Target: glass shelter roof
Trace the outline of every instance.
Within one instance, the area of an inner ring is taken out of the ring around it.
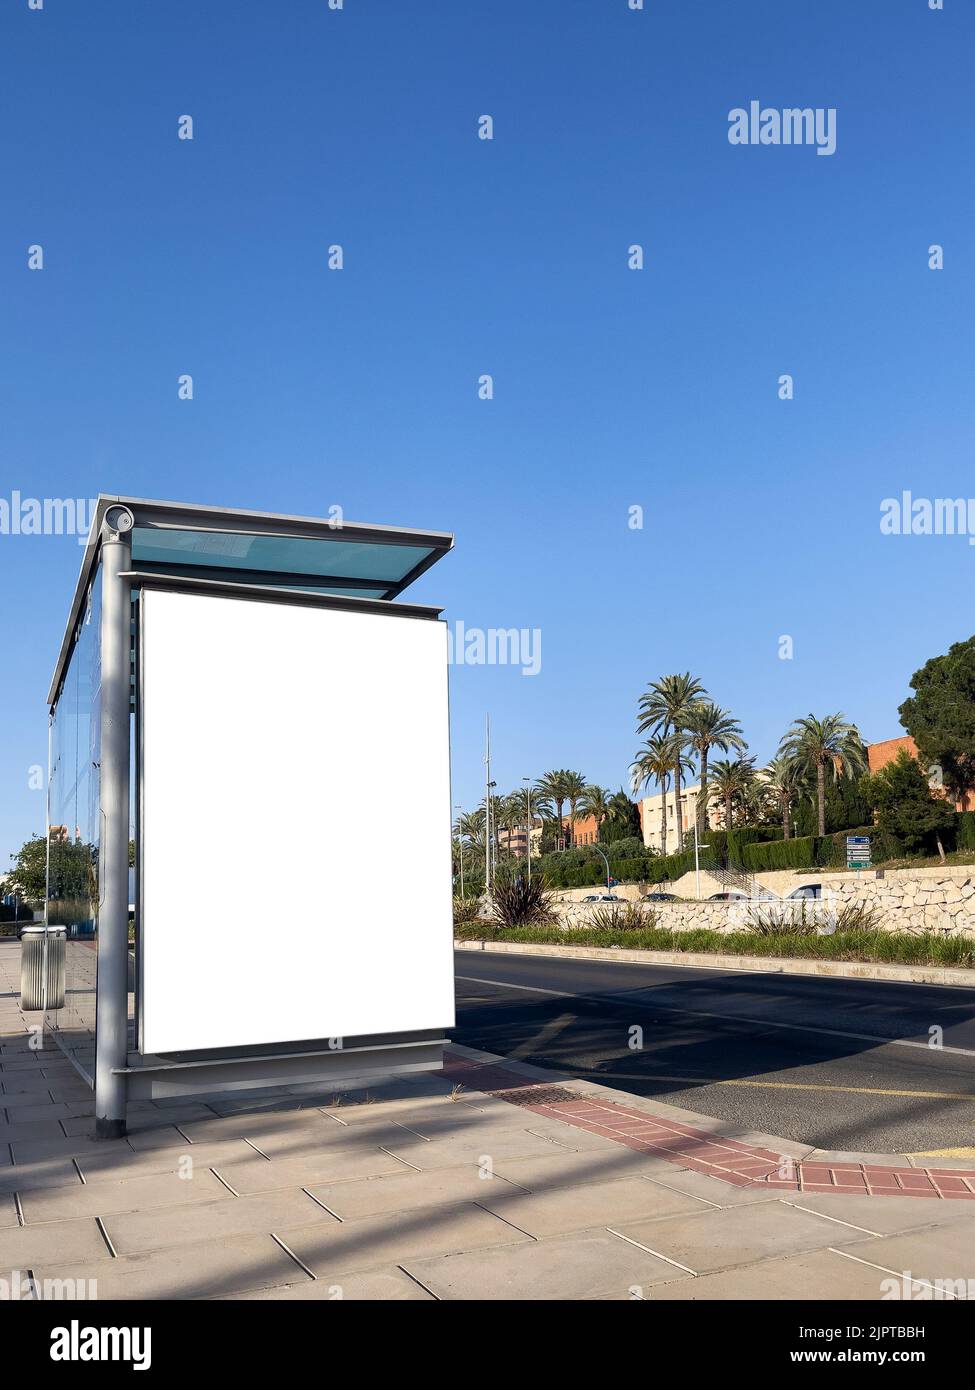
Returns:
[[[392,601],[453,546],[450,533],[421,531],[331,520],[102,495],[98,499],[74,598],[48,701],[55,703],[70,653],[81,607],[99,559],[101,524],[109,506],[125,506],[132,514],[132,583],[194,581],[329,595],[350,600]],[[423,616],[435,616],[438,610],[423,609]]]

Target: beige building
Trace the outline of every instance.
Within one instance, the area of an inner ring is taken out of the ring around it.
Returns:
[[[664,847],[662,837],[664,794],[658,794],[642,798],[639,803],[644,845],[658,852],[670,854],[679,852],[682,848],[678,827],[676,802],[673,788],[666,793],[667,841]],[[700,788],[698,784],[681,789],[682,822],[685,833],[693,827],[697,811],[697,804]],[[713,801],[709,810],[709,824],[716,825],[719,809]]]

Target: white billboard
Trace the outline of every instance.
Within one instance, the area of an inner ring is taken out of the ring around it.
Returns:
[[[150,1054],[452,1027],[454,1020],[446,628],[428,619],[147,589],[141,595],[141,1048]]]

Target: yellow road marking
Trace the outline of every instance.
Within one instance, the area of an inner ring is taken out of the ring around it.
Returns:
[[[692,1083],[702,1085],[736,1086],[758,1088],[815,1091],[948,1100],[975,1102],[975,1094],[919,1090],[872,1088],[823,1084],[762,1081],[747,1079],[725,1079],[667,1074],[606,1072],[601,1070],[576,1067],[571,1070],[582,1072],[594,1078],[614,1080],[648,1080]]]
[[[969,1147],[954,1147],[944,1149],[925,1151],[908,1155],[914,1157],[929,1157],[969,1159],[975,1159],[975,1148]]]

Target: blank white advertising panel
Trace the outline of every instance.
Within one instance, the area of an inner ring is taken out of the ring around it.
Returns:
[[[454,1023],[446,627],[426,619],[147,589],[141,597],[141,999],[143,1052],[159,1053],[446,1028]]]

